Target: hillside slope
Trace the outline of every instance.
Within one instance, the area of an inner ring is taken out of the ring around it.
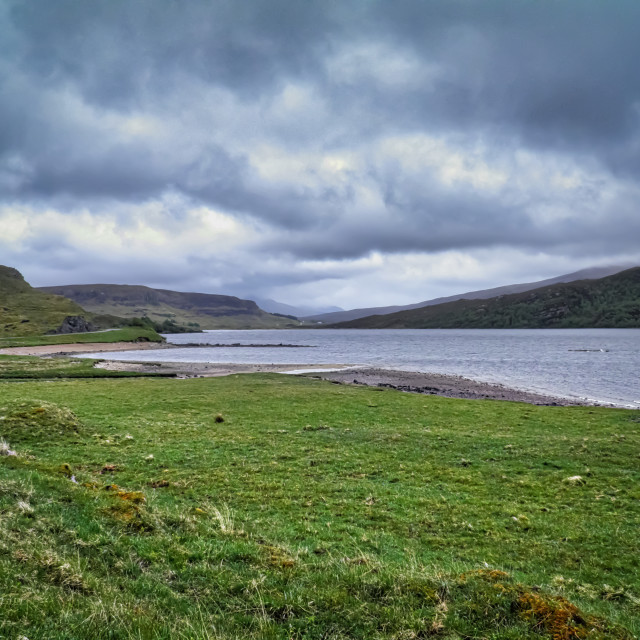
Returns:
[[[489,289],[473,291],[424,301],[413,304],[354,309],[343,311],[303,316],[303,320],[313,322],[332,323],[345,322],[373,315],[383,315],[420,308],[427,306],[432,306],[463,299],[487,299],[499,296],[524,292],[555,284],[588,279],[597,279],[618,273],[630,267],[632,265],[624,266],[594,267],[536,282],[522,283],[501,286]]]
[[[13,268],[0,265],[0,335],[25,336],[42,334],[58,329],[67,316],[88,316],[77,303],[63,297],[40,291],[31,287],[24,279],[21,273]]]
[[[331,325],[336,328],[533,328],[640,327],[640,266],[610,276],[595,280],[585,280],[548,286],[526,292],[486,299],[462,300],[384,315],[379,315]]]
[[[180,325],[189,326],[195,329],[239,329],[278,328],[298,325],[296,321],[267,313],[259,308],[254,302],[230,296],[212,294],[179,292],[136,285],[91,284],[42,287],[39,291],[62,295],[76,302],[89,311],[100,314],[108,314],[128,318],[146,316],[155,321],[161,323],[166,320],[171,320]]]

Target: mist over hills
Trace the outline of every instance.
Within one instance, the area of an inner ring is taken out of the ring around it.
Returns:
[[[280,328],[297,326],[298,322],[289,318],[280,317],[263,311],[255,302],[225,295],[174,291],[162,289],[156,289],[140,285],[99,284],[40,287],[39,291],[61,295],[74,301],[85,309],[94,313],[114,315],[125,318],[141,317],[145,316],[158,323],[169,321],[195,330],[204,329],[243,329]]]
[[[303,317],[302,320],[326,323],[330,324],[358,319],[373,315],[383,315],[451,302],[462,299],[486,299],[498,296],[523,292],[554,284],[587,279],[596,279],[615,274],[632,266],[633,265],[623,265],[610,266],[589,268],[536,282],[507,285],[489,289],[473,291],[429,300],[407,305],[401,305],[355,309],[332,313],[316,314]]]
[[[336,328],[516,328],[632,328],[640,327],[640,267],[635,267],[606,277],[593,280],[582,280],[556,284],[527,291],[485,299],[463,299],[390,314],[372,316],[330,325]]]
[[[274,313],[292,315],[298,318],[311,316],[344,311],[341,307],[332,306],[321,308],[308,305],[292,305],[280,302],[269,298],[253,297],[252,299],[256,302],[261,309],[270,313]]]

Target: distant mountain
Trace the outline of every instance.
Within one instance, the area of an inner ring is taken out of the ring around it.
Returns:
[[[253,298],[260,308],[270,313],[276,313],[288,315],[292,315],[296,317],[309,316],[316,314],[323,314],[344,311],[339,307],[330,307],[322,308],[307,306],[294,306],[279,302],[272,299]]]
[[[241,329],[280,328],[297,326],[298,322],[285,318],[275,316],[262,310],[252,301],[239,299],[231,296],[201,293],[179,292],[136,285],[91,284],[44,287],[38,288],[42,292],[57,294],[69,298],[87,310],[99,314],[106,314],[128,318],[146,316],[158,323],[169,320],[177,324],[195,329]]]
[[[58,295],[52,295],[33,288],[25,281],[21,273],[16,269],[5,266],[0,266],[0,335],[22,336],[44,334],[58,329],[68,316],[89,316],[77,303]]]
[[[622,266],[597,267],[585,269],[579,271],[532,283],[513,284],[484,290],[473,291],[402,306],[394,306],[354,309],[336,313],[314,314],[300,318],[305,321],[321,322],[325,324],[343,322],[373,315],[382,315],[436,305],[462,299],[486,299],[498,296],[523,292],[558,283],[563,283],[587,279],[596,279],[612,275],[630,267],[632,265]]]
[[[460,300],[391,314],[371,316],[330,326],[338,328],[539,328],[640,327],[640,267],[635,267],[610,276],[594,280],[583,280],[553,285],[515,294],[503,295],[488,299]]]

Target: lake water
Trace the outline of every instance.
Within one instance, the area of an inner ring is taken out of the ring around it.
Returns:
[[[114,360],[284,364],[339,364],[366,365],[415,371],[455,374],[478,380],[501,383],[511,387],[573,398],[587,399],[640,409],[640,329],[465,330],[310,330],[209,331],[196,334],[173,334],[167,336],[168,341],[177,345],[189,343],[226,344],[294,344],[300,347],[235,347],[179,348],[161,351],[134,351],[93,355]]]

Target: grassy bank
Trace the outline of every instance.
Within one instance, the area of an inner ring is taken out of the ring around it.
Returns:
[[[165,342],[164,337],[151,329],[136,327],[127,327],[105,331],[57,335],[24,336],[16,337],[0,337],[0,348],[13,347],[67,344],[104,343],[127,342]]]
[[[17,380],[36,379],[47,380],[63,378],[110,378],[133,377],[174,377],[173,374],[157,373],[143,373],[120,371],[112,371],[94,367],[98,360],[85,358],[81,359],[75,358],[44,358],[33,356],[8,356],[0,355],[0,380]]]
[[[549,638],[630,638],[640,633],[640,594],[638,526],[640,522],[639,412],[595,408],[558,408],[486,401],[464,401],[337,385],[300,378],[258,374],[194,380],[86,380],[0,384],[0,434],[16,454],[0,457],[0,591],[2,599],[0,637],[57,638]]]

